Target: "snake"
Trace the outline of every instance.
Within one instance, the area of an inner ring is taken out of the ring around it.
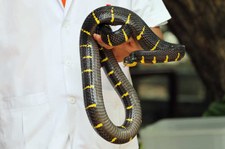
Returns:
[[[92,11],[85,19],[82,25],[80,33],[80,57],[84,105],[89,120],[94,130],[104,139],[109,142],[116,144],[122,144],[131,141],[137,134],[141,126],[142,120],[142,112],[140,102],[137,93],[130,82],[126,77],[120,67],[112,51],[103,48],[94,40],[93,35],[94,33],[98,33],[102,36],[102,40],[108,45],[113,46],[126,42],[131,38],[132,38],[143,48],[131,53],[126,57],[124,59],[124,65],[130,67],[137,65],[139,63],[149,63],[153,64],[174,61],[178,61],[184,57],[185,53],[185,46],[180,44],[175,44],[167,42],[161,39],[156,35],[152,31],[144,21],[134,12],[125,8],[117,6],[102,6]],[[102,90],[101,69],[103,69],[111,84],[123,103],[125,112],[124,122],[120,125],[115,125],[109,117],[106,110],[104,103]],[[120,28],[113,31],[110,26],[119,26]]]

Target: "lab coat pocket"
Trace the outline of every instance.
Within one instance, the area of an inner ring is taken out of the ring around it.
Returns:
[[[48,140],[45,138],[49,138],[50,130],[52,122],[50,118],[50,110],[49,106],[48,101],[44,93],[39,93],[25,96],[8,98],[0,98],[0,109],[1,107],[0,114],[0,148],[5,149],[35,149],[47,149],[47,144]]]
[[[29,107],[24,109],[23,112],[22,116],[23,120],[23,133],[25,140],[24,142],[26,147],[24,148],[29,149],[46,149],[48,148],[48,144],[50,141],[51,135],[54,129],[53,118],[50,106],[48,102],[44,102],[46,103],[38,104],[39,105]]]
[[[40,92],[40,93],[31,94],[22,96],[10,97],[6,97],[2,96],[2,98],[0,93],[0,108],[3,109],[9,109],[13,110],[18,109],[22,109],[43,104],[47,102],[47,100],[46,96],[44,92]]]
[[[24,149],[24,145],[23,128],[22,115],[22,111],[17,109],[18,110],[12,109],[0,109],[0,148],[3,149]]]

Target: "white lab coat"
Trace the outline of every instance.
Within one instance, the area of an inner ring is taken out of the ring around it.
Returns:
[[[116,149],[121,148],[126,149],[137,148],[137,138],[124,145],[114,145],[105,141],[94,131],[89,122],[85,112],[82,97],[82,88],[79,57],[79,34],[82,23],[87,15],[95,8],[108,4],[117,5],[132,9],[141,15],[151,27],[157,25],[169,19],[170,17],[162,2],[159,0],[68,0],[65,8],[63,8],[60,0],[0,0],[0,102],[0,149],[107,149]],[[116,125],[123,123],[124,110],[117,96],[108,83],[104,83],[105,93],[105,102],[110,117]]]

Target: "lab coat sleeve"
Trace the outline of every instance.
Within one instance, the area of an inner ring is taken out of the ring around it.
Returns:
[[[149,26],[149,27],[153,27],[166,24],[167,22],[171,17],[162,0],[132,0],[131,4],[132,10],[138,14]]]

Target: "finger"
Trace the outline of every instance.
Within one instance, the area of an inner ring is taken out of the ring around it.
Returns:
[[[104,43],[102,40],[101,36],[98,34],[93,34],[94,39],[98,42],[98,44],[106,49],[112,49],[113,47],[114,46],[110,46]]]

